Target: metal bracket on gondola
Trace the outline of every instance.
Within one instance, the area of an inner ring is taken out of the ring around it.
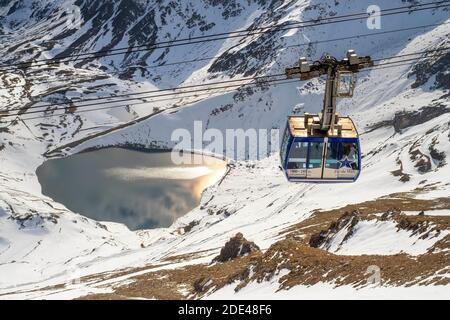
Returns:
[[[336,96],[339,97],[353,97],[354,91],[356,84],[356,75],[354,72],[341,70],[343,71],[338,71],[336,75]]]
[[[316,121],[312,122],[306,116],[304,125],[313,130],[327,131],[336,129],[340,132],[340,128],[335,127],[337,122],[338,116],[336,113],[336,97],[352,97],[356,84],[355,75],[359,70],[373,66],[373,62],[370,56],[359,57],[354,50],[348,50],[345,59],[338,60],[328,54],[324,55],[320,60],[311,64],[303,56],[299,61],[299,65],[285,70],[285,73],[288,79],[297,78],[301,80],[309,80],[323,75],[327,75],[325,90],[323,110],[319,117],[319,122]]]

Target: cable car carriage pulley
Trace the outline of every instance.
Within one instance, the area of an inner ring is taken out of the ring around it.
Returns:
[[[284,133],[280,150],[281,164],[286,176],[289,181],[298,182],[353,182],[358,178],[361,168],[360,146],[358,133],[351,117],[340,117],[336,112],[336,97],[352,97],[355,86],[355,73],[364,68],[373,66],[373,62],[370,57],[358,57],[353,50],[349,50],[345,58],[340,61],[329,55],[324,55],[321,59],[312,64],[308,63],[305,58],[301,58],[298,66],[286,69],[286,77],[291,78],[298,78],[302,80],[309,80],[323,75],[327,76],[324,96],[324,100],[322,112],[318,114],[312,114],[306,113],[300,116],[295,115],[289,116]]]

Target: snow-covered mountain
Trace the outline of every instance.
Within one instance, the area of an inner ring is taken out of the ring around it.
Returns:
[[[196,119],[206,128],[283,129],[287,116],[293,112],[318,112],[322,106],[323,81],[294,82],[217,91],[157,102],[137,94],[135,100],[108,104],[106,109],[78,113],[77,98],[93,102],[98,98],[240,78],[284,73],[284,69],[296,64],[301,55],[317,61],[325,51],[341,58],[350,47],[375,59],[445,48],[449,45],[450,9],[446,7],[381,17],[381,29],[368,30],[365,19],[286,30],[280,27],[271,32],[185,45],[151,46],[200,36],[364,12],[375,1],[277,0],[203,0],[199,1],[103,0],[4,0],[0,2],[0,105],[0,298],[72,298],[95,294],[99,297],[214,298],[398,297],[449,298],[450,246],[450,176],[449,51],[423,53],[417,61],[389,60],[402,62],[400,66],[360,72],[355,98],[339,100],[339,113],[351,115],[360,130],[363,155],[362,175],[356,183],[343,185],[289,184],[279,170],[277,153],[258,159],[231,158],[225,179],[204,191],[201,205],[173,223],[169,228],[132,232],[123,225],[97,222],[79,215],[43,195],[35,173],[37,167],[49,157],[60,157],[92,148],[129,145],[152,148],[172,148],[171,133],[180,127],[192,131]],[[226,242],[239,231],[261,249],[227,262],[210,264]],[[117,50],[122,54],[93,57],[84,53],[151,45],[138,51]],[[427,1],[378,0],[381,10]],[[38,67],[40,60],[65,56],[78,57],[75,61]],[[381,271],[381,287],[366,284],[371,270]],[[17,118],[6,115],[33,111],[38,105],[48,105],[44,114],[25,114]],[[17,69],[10,66],[35,59],[35,66]],[[62,101],[73,104],[61,111],[54,104]]]

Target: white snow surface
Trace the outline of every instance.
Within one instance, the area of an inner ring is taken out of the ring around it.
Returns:
[[[434,210],[424,211],[425,216],[426,215],[437,216],[449,216],[450,214],[450,210],[448,209],[436,209]],[[402,214],[414,216],[419,214],[422,212],[420,211],[403,211]]]
[[[450,154],[449,129],[450,113],[445,113],[421,124],[396,132],[392,126],[384,126],[372,131],[368,126],[393,119],[396,112],[418,110],[435,99],[448,108],[450,101],[441,99],[445,92],[440,89],[431,90],[432,80],[419,88],[411,89],[416,76],[408,76],[411,66],[402,66],[394,68],[373,70],[361,73],[354,98],[338,102],[339,113],[351,115],[360,130],[363,156],[362,175],[354,184],[289,184],[279,169],[279,161],[276,153],[262,159],[229,159],[231,168],[223,181],[204,191],[201,205],[177,220],[168,228],[133,232],[118,224],[96,222],[71,211],[42,194],[35,170],[45,159],[45,152],[147,115],[157,108],[164,111],[145,120],[91,139],[71,149],[65,149],[63,154],[73,154],[92,147],[112,146],[127,143],[151,147],[155,142],[164,147],[174,146],[170,138],[173,129],[184,128],[193,131],[193,120],[202,120],[205,128],[216,128],[223,131],[228,128],[284,128],[286,118],[294,108],[303,112],[319,112],[323,90],[320,81],[309,82],[310,90],[301,82],[271,87],[267,90],[255,89],[255,93],[240,100],[235,99],[234,92],[209,94],[177,101],[148,102],[139,100],[140,105],[130,106],[128,112],[117,103],[109,109],[86,113],[31,120],[8,126],[10,132],[0,132],[0,142],[4,147],[0,154],[0,298],[73,298],[96,290],[79,284],[72,290],[54,291],[49,295],[38,290],[56,284],[67,283],[82,276],[151,264],[167,268],[179,267],[183,264],[162,265],[164,258],[174,255],[204,252],[187,263],[200,263],[210,261],[229,238],[239,231],[264,250],[279,239],[279,231],[312,215],[314,209],[330,209],[374,199],[391,193],[412,191],[426,179],[426,184],[435,184],[436,189],[416,197],[428,199],[449,196],[450,166],[432,161],[430,171],[420,173],[408,150],[416,148],[429,157],[431,143],[449,159]],[[300,54],[317,60],[325,51],[340,57],[351,47],[363,55],[370,55],[375,58],[422,51],[439,44],[447,38],[450,30],[450,12],[439,8],[431,14],[411,14],[411,18],[384,19],[381,31],[430,24],[442,24],[438,26],[388,34],[288,48],[308,39],[320,40],[376,31],[367,30],[363,21],[351,22],[286,32],[282,38],[272,39],[276,45],[282,45],[264,65],[264,74],[275,74],[296,63]],[[278,283],[250,284],[236,294],[230,285],[213,294],[210,298],[414,298],[449,297],[449,287],[375,288],[357,290],[350,287],[334,288],[332,284],[320,284],[310,287],[300,286],[276,292]],[[156,85],[151,79],[135,74],[132,80],[121,80],[117,75],[100,70],[99,65],[120,65],[119,58],[110,57],[97,60],[92,67],[81,69],[71,65],[61,65],[60,70],[71,70],[77,76],[109,76],[108,80],[96,80],[88,85],[113,84],[90,92],[77,92],[85,98],[94,98],[118,92],[141,92],[170,86],[194,84],[227,79],[225,74],[213,79],[207,69],[213,61],[201,61],[185,66],[173,66],[161,72],[162,79]],[[361,224],[353,239],[341,246],[336,254],[393,254],[401,251],[414,255],[423,254],[437,239],[419,240],[402,232],[395,232],[390,223]],[[278,22],[310,19],[323,12],[341,15],[364,11],[372,1],[342,1],[336,6],[325,0],[298,0],[279,7],[284,16]],[[230,48],[235,51],[250,45],[254,38],[248,37],[241,41],[231,39],[185,49],[171,50],[165,58],[168,62],[220,55]],[[213,11],[207,20],[216,21],[216,27],[204,33],[211,33],[246,28],[265,12],[254,2],[244,6],[242,13],[225,21],[219,12]],[[0,102],[5,105],[22,105],[30,101],[22,88],[6,90],[0,87]],[[40,30],[41,25],[30,20],[23,28],[23,34],[10,30],[7,37],[13,44]],[[41,54],[52,56],[74,39],[73,35],[62,39],[55,48]],[[174,31],[182,19],[175,15],[159,32]],[[390,172],[399,169],[399,160],[410,179],[403,183]],[[382,8],[402,6],[404,1],[379,0]],[[105,34],[89,50],[98,49],[110,40],[111,35]],[[23,21],[29,12],[23,9],[7,19]],[[37,94],[47,90],[48,84],[31,86],[31,93]],[[179,230],[194,220],[200,222],[189,232],[184,233]],[[62,10],[74,1],[68,0],[51,4]],[[233,107],[214,115],[214,110],[229,104]],[[202,10],[203,2],[189,2],[198,10]],[[320,9],[304,10],[307,5],[319,4]],[[5,15],[8,8],[0,7],[0,16]],[[45,37],[39,40],[51,39],[52,35],[40,32]],[[188,35],[190,30],[182,30],[180,37]],[[63,30],[53,29],[54,36]],[[77,94],[75,89],[65,95]]]
[[[398,228],[397,223],[393,221],[380,221],[375,219],[367,221],[359,221],[354,228],[354,232],[352,236],[344,242],[342,242],[347,232],[347,229],[340,230],[333,238],[332,242],[327,246],[327,250],[336,254],[343,255],[391,255],[401,253],[406,253],[410,255],[418,255],[426,253],[430,247],[450,233],[447,229],[439,233],[432,232],[424,239],[422,239],[423,233],[416,233]]]
[[[256,282],[252,282],[237,292],[234,291],[236,285],[232,284],[223,287],[206,298],[212,300],[230,299],[241,300],[325,300],[333,299],[346,300],[389,300],[393,299],[398,300],[446,300],[450,299],[450,294],[447,286],[421,286],[399,287],[389,287],[380,285],[357,288],[348,285],[338,286],[328,283],[319,283],[311,286],[299,285],[287,290],[279,288],[278,277],[270,281],[260,283]]]

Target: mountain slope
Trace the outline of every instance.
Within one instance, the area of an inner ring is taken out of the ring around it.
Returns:
[[[448,296],[448,218],[450,132],[448,64],[449,54],[423,54],[422,59],[394,68],[376,69],[360,73],[355,98],[338,102],[339,113],[351,115],[359,129],[364,157],[362,175],[356,183],[341,185],[293,184],[286,182],[278,167],[278,154],[246,161],[246,152],[231,155],[228,173],[223,180],[204,192],[200,206],[179,219],[169,228],[132,232],[120,225],[93,221],[70,211],[41,194],[35,170],[48,157],[58,157],[93,148],[122,145],[170,148],[172,130],[183,128],[193,131],[194,120],[202,121],[204,129],[283,129],[288,114],[295,112],[319,112],[324,86],[321,80],[269,86],[263,83],[249,90],[243,89],[169,101],[152,102],[142,98],[130,102],[109,104],[109,109],[83,113],[47,107],[47,118],[10,122],[13,118],[0,118],[0,296],[37,298],[54,297],[72,298],[94,293],[121,295],[125,297],[167,297],[159,293],[138,291],[142,286],[156,284],[157,278],[168,273],[180,277],[167,292],[169,297],[204,297],[216,291],[211,297],[233,297],[235,285],[261,286],[254,297],[282,288],[284,297],[298,298],[296,290],[302,291],[304,285],[315,285],[314,290],[336,297],[351,285],[365,286],[365,278],[360,273],[373,264],[390,259],[384,270],[388,286],[406,286],[412,279],[398,278],[390,271],[396,264],[413,265],[415,255],[435,263],[421,266],[414,275],[424,277],[414,292],[421,296],[431,291]],[[294,65],[302,54],[316,60],[326,51],[340,58],[348,48],[355,48],[360,55],[371,55],[374,59],[447,47],[450,15],[447,8],[382,18],[383,30],[367,30],[364,21],[353,21],[159,49],[73,61],[63,64],[0,73],[0,97],[3,112],[16,108],[24,113],[32,107],[81,97],[87,99],[244,77],[283,73],[285,67]],[[366,11],[370,1],[299,1],[119,1],[15,1],[0,3],[0,18],[2,66],[33,58],[37,60],[108,49],[163,42],[202,35]],[[239,231],[262,249],[261,256],[242,258],[223,265],[213,265],[220,275],[226,275],[232,284],[213,282],[203,293],[193,291],[199,279],[183,278],[183,268],[199,268],[201,274],[227,240]],[[396,208],[405,214],[413,210],[419,201],[427,217],[424,232],[399,227],[401,218],[381,220],[375,215]],[[330,277],[305,279],[292,266],[303,265],[294,259],[287,268],[286,261],[270,256],[278,252],[280,257],[288,253],[302,260],[315,258],[323,273],[331,272]],[[361,219],[345,242],[348,225],[329,231],[328,226],[339,219],[352,204],[360,211]],[[67,23],[65,17],[73,12],[74,5],[80,8],[80,30]],[[327,235],[324,244],[311,249],[309,238],[323,230]],[[379,1],[382,9],[405,5],[404,1]],[[337,265],[356,259],[354,271],[340,270]],[[359,239],[372,239],[375,245],[358,248]],[[320,215],[320,230],[304,231],[315,224]],[[354,282],[335,282],[345,276],[356,277]],[[229,274],[236,264],[244,275]],[[394,255],[402,253],[400,261],[378,255]],[[404,294],[402,288],[391,291],[393,296]],[[330,289],[331,284],[342,284],[341,290]],[[384,34],[378,32],[398,29],[406,30]],[[376,296],[379,291],[365,291],[361,293]]]

